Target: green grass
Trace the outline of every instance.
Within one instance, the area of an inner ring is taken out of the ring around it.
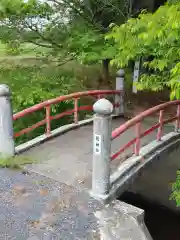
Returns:
[[[12,51],[11,49],[9,52],[9,48],[8,50],[7,45],[1,42],[0,43],[0,57],[17,56],[22,56],[20,57],[27,56],[35,56],[33,57],[41,56],[48,53],[51,50],[43,47],[37,46],[33,44],[29,43],[24,43],[20,45],[20,48],[19,48],[17,53]]]
[[[2,56],[6,56],[6,50],[5,45],[0,42],[0,54],[1,58]]]
[[[18,169],[22,169],[24,165],[29,164],[35,163],[36,161],[28,157],[24,156],[20,155],[22,156],[9,157],[5,158],[0,158],[0,167],[3,168]]]

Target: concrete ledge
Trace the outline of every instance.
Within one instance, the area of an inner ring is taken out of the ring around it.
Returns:
[[[154,159],[157,159],[157,156],[161,155],[165,151],[168,149],[173,149],[173,146],[178,144],[176,143],[180,141],[180,133],[172,132],[170,133],[165,135],[162,139],[162,141],[153,141],[147,145],[141,148],[140,152],[140,156],[134,156],[134,155],[121,164],[117,170],[117,171],[112,174],[110,178],[111,185],[111,189],[108,195],[100,196],[96,196],[91,193],[92,196],[100,201],[104,203],[108,203],[112,201],[128,188],[127,187],[134,181],[136,177],[138,177],[140,170],[141,170],[151,164]]]
[[[95,215],[98,220],[99,224],[99,231],[101,239],[106,240],[120,240],[118,239],[125,240],[130,239],[134,240],[138,239],[139,240],[152,240],[152,238],[144,222],[144,210],[138,208],[123,202],[118,201],[114,201],[108,205],[104,206],[101,210],[96,212]]]
[[[44,134],[33,139],[25,143],[18,145],[20,146],[15,147],[15,153],[18,154],[22,153],[29,149],[42,143],[51,139],[67,132],[71,130],[73,130],[79,128],[79,127],[87,125],[93,123],[93,118],[88,118],[90,119],[83,120],[78,122],[78,124],[72,123],[73,124],[68,124],[60,127],[56,129],[51,132],[51,135],[48,135]],[[122,117],[122,115],[114,115],[116,114],[112,115],[113,118]]]

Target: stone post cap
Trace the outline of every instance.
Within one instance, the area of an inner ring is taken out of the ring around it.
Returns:
[[[113,107],[112,103],[108,100],[104,98],[100,99],[93,105],[93,111],[98,114],[101,115],[111,115],[113,111]]]
[[[10,96],[11,94],[10,87],[9,89],[8,85],[4,84],[0,84],[0,97],[6,96]]]
[[[118,77],[124,77],[125,76],[125,72],[124,69],[119,69],[116,74]]]

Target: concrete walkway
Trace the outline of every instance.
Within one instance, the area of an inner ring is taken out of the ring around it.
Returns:
[[[35,159],[40,163],[27,166],[30,171],[27,175],[19,171],[14,171],[6,169],[0,169],[0,213],[0,239],[27,240],[57,240],[81,240],[85,239],[89,240],[94,239],[101,240],[99,223],[95,213],[103,209],[100,203],[90,197],[86,190],[91,187],[92,155],[92,125],[88,125],[77,129],[73,130],[33,148],[23,154]],[[136,221],[133,221],[132,226],[128,226],[131,221],[126,218],[123,221],[123,232],[130,234],[128,239],[134,239],[133,236],[140,236],[141,229],[138,229]],[[112,143],[112,152],[119,150],[119,148],[134,136],[134,132],[132,128]],[[125,122],[125,119],[119,118],[113,120],[113,129]],[[112,171],[116,168],[120,161],[124,159],[125,155],[121,158],[112,163]],[[143,144],[145,144],[154,138],[155,133],[143,140]],[[147,128],[152,124],[148,123],[144,123],[143,127]],[[120,236],[118,232],[118,236],[123,240],[127,239],[127,237]],[[147,239],[144,237],[137,237],[138,240]],[[165,131],[172,131],[168,127]]]
[[[14,171],[6,169],[0,169],[0,173],[1,177],[0,182],[0,239],[5,240],[54,240],[99,239],[94,237],[98,237],[98,225],[97,220],[93,213],[100,209],[100,204],[95,200],[90,198],[87,193],[78,191],[74,188],[62,183],[60,183],[34,173],[30,173],[29,175],[25,175],[18,171]]]
[[[82,188],[89,189],[91,188],[92,159],[92,150],[93,142],[92,144],[93,132],[92,125],[93,124],[81,127],[78,129],[70,131],[60,136],[46,142],[38,146],[31,149],[23,154],[27,155],[39,163],[28,166],[28,170],[29,169],[35,172],[51,178],[58,181],[74,187],[82,189]],[[112,153],[114,153],[118,150],[135,136],[134,128],[132,128],[127,131],[121,136],[113,141],[112,146]],[[124,160],[127,156],[133,152],[133,148],[130,148],[116,160],[111,163],[112,172],[116,169],[120,162]],[[156,138],[156,134],[155,132],[142,139],[142,145],[145,145]],[[126,121],[124,118],[117,118],[113,120],[112,129],[114,129],[118,127]],[[148,121],[144,122],[142,128],[146,129],[152,126],[152,121]],[[171,127],[165,128],[165,132],[171,131],[172,129]]]
[[[148,233],[141,219],[143,219],[143,211],[134,207],[130,207],[123,203],[116,201],[108,207],[101,206],[99,202],[89,197],[86,192],[78,191],[74,188],[31,172],[29,175],[25,175],[18,171],[13,171],[6,169],[0,169],[0,173],[1,177],[0,182],[0,239],[5,240],[103,240],[111,240],[118,239],[124,240],[131,239],[146,240],[152,239],[145,237]],[[128,218],[127,214],[131,215]]]

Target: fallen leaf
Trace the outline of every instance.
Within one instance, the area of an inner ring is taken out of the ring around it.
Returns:
[[[14,192],[17,194],[25,194],[27,192],[25,187],[20,185],[17,185],[13,187]]]
[[[48,194],[48,190],[46,189],[40,189],[39,192],[41,196],[47,196]]]
[[[80,184],[84,184],[84,180],[78,180],[79,185]]]
[[[35,221],[31,221],[30,224],[32,227],[37,227],[39,225],[40,221],[38,220],[33,220]]]

